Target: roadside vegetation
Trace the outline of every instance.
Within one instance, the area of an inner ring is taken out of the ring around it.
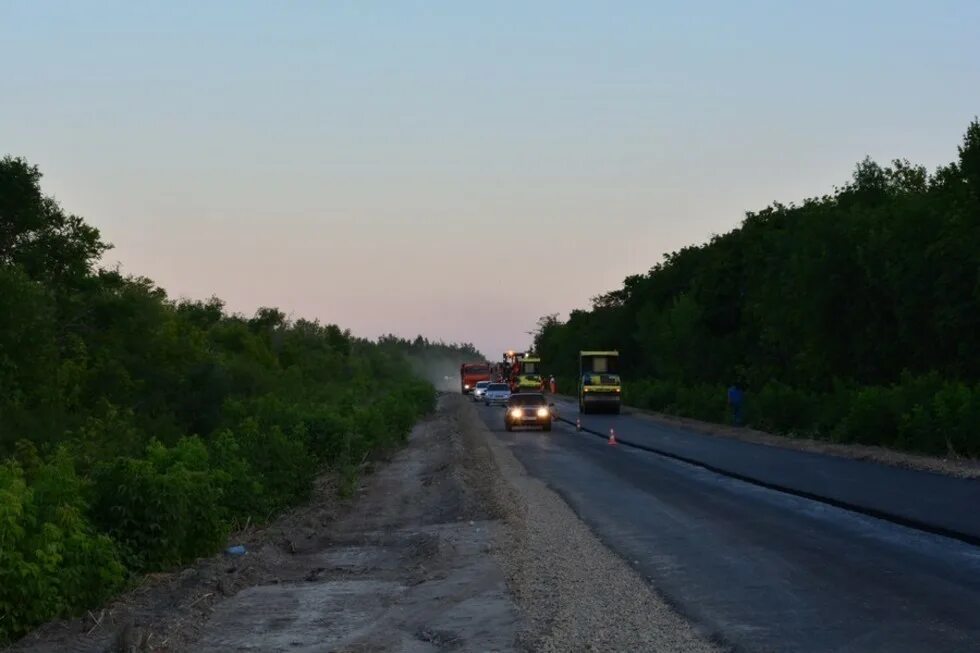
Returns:
[[[647,273],[628,277],[622,288],[594,298],[590,310],[575,310],[564,323],[552,315],[540,319],[534,346],[559,377],[561,389],[574,392],[579,349],[620,348],[626,404],[716,422],[727,420],[726,388],[736,381],[746,387],[746,417],[752,426],[776,432],[929,453],[980,457],[980,122],[970,123],[955,161],[932,172],[903,160],[885,167],[867,159],[859,163],[850,182],[828,195],[789,205],[776,204],[747,215],[738,229],[668,255]]]
[[[108,246],[97,231],[41,193],[39,171],[20,159],[0,159],[0,646],[46,620],[79,613],[102,602],[144,573],[166,569],[221,549],[229,533],[248,523],[260,523],[309,495],[315,474],[328,466],[338,472],[342,489],[351,487],[364,460],[403,441],[416,419],[434,406],[435,389],[415,372],[405,358],[471,359],[474,348],[390,337],[373,344],[333,325],[289,319],[276,308],[263,308],[250,318],[227,313],[220,299],[171,301],[151,280],[97,267]]]

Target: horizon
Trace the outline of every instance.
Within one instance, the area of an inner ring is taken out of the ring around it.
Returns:
[[[525,350],[538,317],[588,307],[590,298],[620,287],[626,275],[645,273],[668,253],[738,227],[745,212],[822,195],[845,182],[865,155],[883,164],[899,157],[932,170],[953,160],[963,131],[980,106],[980,47],[971,28],[980,23],[980,6],[966,2],[943,2],[944,12],[907,2],[858,7],[836,3],[804,8],[756,2],[749,11],[714,1],[699,14],[676,3],[627,3],[613,13],[598,3],[445,7],[438,15],[419,3],[383,9],[361,5],[265,7],[255,3],[222,3],[186,10],[110,3],[100,12],[62,3],[19,3],[0,7],[0,53],[19,64],[6,75],[11,100],[0,106],[1,153],[24,158],[43,172],[42,190],[99,230],[113,246],[104,265],[152,279],[174,299],[221,298],[229,311],[249,315],[262,306],[275,306],[291,317],[334,323],[365,339],[393,335],[472,344],[492,361],[507,349]]]

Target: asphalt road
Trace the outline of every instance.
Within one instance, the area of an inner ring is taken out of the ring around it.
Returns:
[[[910,651],[980,651],[980,547],[730,478],[707,469],[622,445],[613,447],[566,424],[557,424],[550,435],[535,431],[504,432],[502,409],[478,406],[481,416],[531,473],[556,490],[611,549],[635,566],[679,611],[722,642],[739,651],[852,651],[860,653]],[[713,448],[721,440],[657,425],[625,415],[600,418],[632,438],[667,436],[683,446]],[[574,410],[562,405],[562,417],[575,419]]]
[[[817,497],[832,504],[933,532],[958,538],[980,546],[980,484],[977,480],[957,478],[925,471],[892,467],[868,461],[831,456],[721,437],[709,437],[684,429],[668,427],[640,416],[591,414],[579,416],[576,404],[559,398],[556,402],[562,416],[570,420],[580,417],[583,426],[604,434],[614,427],[621,440],[697,462],[717,471],[810,498]]]

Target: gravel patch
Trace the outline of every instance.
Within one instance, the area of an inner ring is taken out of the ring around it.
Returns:
[[[606,548],[557,494],[540,481],[528,475],[519,461],[483,424],[473,406],[460,398],[457,411],[463,440],[483,465],[496,467],[496,473],[486,473],[484,477],[498,481],[483,487],[488,502],[509,527],[499,532],[494,554],[504,569],[510,587],[524,616],[525,624],[519,636],[519,646],[528,651],[638,651],[705,652],[724,650],[677,613],[626,562]]]

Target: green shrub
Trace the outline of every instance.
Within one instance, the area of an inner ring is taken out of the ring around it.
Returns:
[[[472,347],[386,337],[375,343],[357,339],[338,327],[302,320],[290,322],[282,311],[263,307],[251,318],[226,313],[221,300],[173,301],[150,280],[96,267],[106,246],[98,231],[63,210],[40,190],[40,172],[23,160],[0,157],[0,188],[5,232],[0,259],[0,643],[49,618],[94,606],[119,587],[127,571],[160,569],[218,551],[229,528],[250,518],[258,522],[308,495],[318,465],[334,465],[348,479],[356,479],[359,461],[374,451],[400,443],[418,416],[434,405],[433,387],[412,375],[408,354],[417,362],[430,358],[450,368],[482,356]]]
[[[904,448],[914,449],[929,453],[944,454],[950,453],[973,456],[980,455],[980,387],[971,387],[961,383],[949,382],[943,384],[931,395],[915,403],[903,414],[899,429],[898,444]]]
[[[318,458],[327,464],[331,464],[339,459],[346,445],[346,441],[353,429],[353,416],[350,410],[343,410],[336,406],[321,404],[316,407],[306,419],[307,432],[311,449]]]
[[[227,534],[227,525],[223,520],[220,505],[220,484],[208,467],[207,450],[198,438],[186,438],[170,449],[153,441],[147,449],[147,458],[141,459],[120,457],[96,467],[93,474],[94,483],[92,513],[94,521],[124,548],[131,563],[140,570],[155,570],[182,563],[213,552],[222,544]]]
[[[763,386],[758,393],[753,393],[746,403],[747,420],[754,427],[781,433],[795,432],[799,433],[812,430],[821,400],[816,394],[805,392],[776,381],[771,381]]]
[[[723,387],[710,384],[696,384],[689,386],[682,386],[677,389],[675,403],[670,411],[686,417],[713,422],[728,422],[727,390]]]
[[[565,395],[571,397],[576,397],[578,390],[576,376],[562,376],[556,375],[556,388],[559,394]]]
[[[258,521],[271,513],[274,508],[271,504],[262,479],[245,457],[240,444],[231,429],[224,429],[215,435],[209,444],[209,449],[214,481],[220,490],[221,504],[224,519],[230,523],[244,524],[248,521]]]
[[[373,450],[390,446],[392,438],[392,434],[388,429],[384,415],[373,406],[358,406],[354,412],[355,417],[354,430],[349,441],[348,449],[343,461],[356,464],[363,460]]]
[[[926,445],[944,453],[966,454],[975,456],[980,454],[980,395],[976,386],[972,388],[962,383],[948,383],[936,393],[932,403],[936,421],[942,429],[944,437],[941,441],[935,437],[925,441]]]
[[[901,417],[906,407],[902,403],[901,396],[892,389],[875,386],[871,386],[858,389],[852,394],[846,416],[833,432],[834,439],[840,442],[892,445],[896,440]]]
[[[84,516],[85,507],[81,500],[83,483],[76,475],[68,456],[61,452],[49,463],[39,467],[33,484],[29,487],[19,466],[11,461],[0,466],[0,613],[5,617],[0,622],[0,643],[22,635],[36,624],[57,617],[73,615],[105,599],[121,587],[125,577],[125,571],[110,537],[96,533]]]
[[[677,405],[677,384],[663,380],[628,380],[623,386],[623,400],[626,404],[655,411],[663,412]]]

